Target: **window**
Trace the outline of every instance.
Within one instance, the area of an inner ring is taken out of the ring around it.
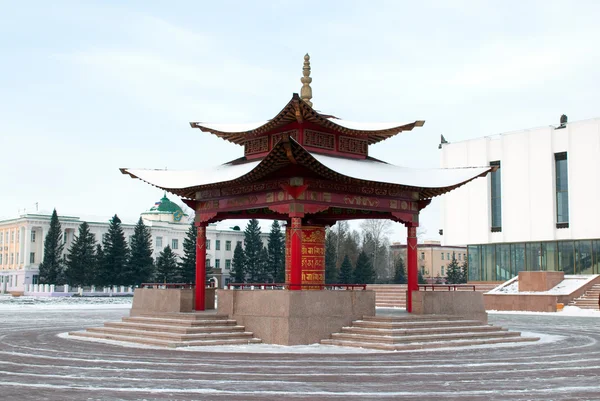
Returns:
[[[13,264],[14,262],[14,255],[12,252],[10,255],[10,264]]]
[[[220,268],[220,259],[215,259],[215,268],[218,268],[216,269]]]
[[[172,239],[172,249],[178,249],[178,239]]]
[[[2,265],[2,254],[0,254],[0,265]]]
[[[226,259],[225,262],[225,269],[228,270],[231,268],[231,261],[230,259]]]
[[[11,243],[14,243],[15,241],[15,231],[11,231]]]
[[[67,241],[67,235],[68,233],[65,229],[63,237],[63,242],[66,243]]]
[[[29,263],[33,264],[34,262],[35,264],[35,252],[31,252],[30,254],[30,258]]]
[[[421,259],[424,260],[425,258],[425,253],[423,252],[421,252]]]
[[[444,260],[444,254],[442,251],[441,256],[441,260]]]
[[[3,242],[3,232],[0,232],[0,244],[4,243]]]
[[[458,259],[460,262],[462,254],[458,254]]]
[[[215,243],[215,250],[220,250],[220,240],[216,240]]]
[[[446,275],[444,273],[444,266],[442,266],[441,269],[441,276],[442,276]]]
[[[211,266],[210,261],[210,259],[206,259],[205,264],[206,268],[209,268]]]
[[[450,260],[450,253],[447,253],[447,260]]]
[[[226,251],[231,251],[231,241],[226,241]]]
[[[161,237],[156,237],[156,248],[158,248],[162,249],[162,242],[163,238]]]
[[[36,231],[32,230],[31,233],[31,242],[33,243],[37,242],[35,241],[36,239]]]
[[[565,152],[555,154],[556,193],[556,201],[557,209],[556,218],[557,228],[569,228],[568,191],[568,176],[567,153]]]
[[[500,161],[494,161],[489,163],[491,167],[496,167],[495,171],[490,173],[491,179],[491,232],[501,232],[501,174]]]
[[[206,242],[205,246],[207,250],[210,250],[210,241],[211,243],[210,239],[207,239]]]

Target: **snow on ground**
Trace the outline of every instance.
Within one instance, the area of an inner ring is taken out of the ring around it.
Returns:
[[[0,310],[30,309],[33,310],[49,310],[54,309],[58,310],[67,309],[100,309],[131,308],[133,297],[44,297],[22,296],[18,297],[6,296],[0,296]]]
[[[508,311],[488,310],[487,312],[490,314],[508,314],[531,315],[559,316],[593,317],[600,317],[600,311],[598,310],[582,309],[575,306],[565,306],[562,311],[554,312],[544,312],[522,311]]]
[[[548,291],[539,291],[531,292],[519,291],[518,282],[518,276],[517,276],[503,284],[488,292],[488,294],[516,294],[539,295],[568,295],[597,277],[597,275],[565,275],[564,280]]]

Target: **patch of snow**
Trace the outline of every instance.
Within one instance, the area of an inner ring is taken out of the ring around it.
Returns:
[[[545,291],[519,291],[518,280],[518,276],[517,276],[488,292],[488,294],[509,294],[544,295],[569,295],[581,287],[587,284],[599,275],[565,275],[564,280],[549,290]]]
[[[43,297],[23,296],[19,297],[3,296],[0,299],[0,310],[21,310],[25,309],[32,310],[54,310],[77,309],[127,309],[131,308],[133,297]]]
[[[565,306],[562,311],[554,312],[544,312],[522,311],[509,311],[487,310],[488,313],[493,314],[504,314],[527,315],[534,315],[557,316],[567,316],[590,317],[600,317],[600,311],[598,310],[582,309],[575,306]]]

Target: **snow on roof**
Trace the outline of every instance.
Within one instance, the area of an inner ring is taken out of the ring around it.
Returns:
[[[370,159],[348,159],[317,154],[312,153],[312,156],[325,166],[343,175],[357,179],[371,181],[426,188],[439,188],[453,186],[462,183],[480,175],[489,170],[489,167],[473,168],[438,169],[410,168],[397,166]]]
[[[128,173],[134,175],[140,179],[160,188],[179,189],[214,183],[229,181],[244,175],[253,170],[261,161],[255,161],[237,165],[229,164],[224,164],[216,167],[193,171],[161,170],[137,169],[123,169]]]
[[[226,123],[205,123],[197,122],[193,124],[204,127],[208,129],[222,132],[231,133],[240,133],[250,131],[258,128],[268,123],[270,121],[265,121],[245,123],[236,123],[232,124]]]
[[[383,123],[359,122],[349,121],[340,119],[333,117],[329,117],[327,120],[345,128],[361,131],[375,131],[386,130],[403,126],[415,123],[415,121],[406,122],[402,123],[394,122]]]

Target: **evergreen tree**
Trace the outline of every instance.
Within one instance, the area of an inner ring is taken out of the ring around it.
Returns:
[[[461,283],[467,283],[468,281],[468,262],[469,261],[465,260],[462,265],[461,268]]]
[[[123,281],[127,276],[126,270],[129,251],[123,230],[121,226],[121,220],[115,214],[110,222],[108,233],[104,236],[103,243],[103,259],[99,271],[97,280],[98,284],[106,286],[113,285],[124,285],[133,284]]]
[[[354,271],[354,283],[359,284],[364,284],[373,283],[375,276],[375,272],[373,268],[372,264],[369,258],[365,252],[361,251],[357,259],[356,265]]]
[[[335,233],[330,229],[328,229],[325,241],[325,283],[330,284],[336,283],[337,279],[337,259],[336,246]]]
[[[75,238],[68,251],[66,258],[66,267],[65,274],[68,284],[74,286],[81,286],[91,284],[90,278],[91,274],[95,267],[96,261],[96,243],[94,235],[90,232],[88,222],[83,222],[79,227],[78,235]]]
[[[435,284],[442,284],[444,283],[442,278],[439,273],[438,274],[435,279]]]
[[[131,251],[126,270],[122,276],[122,283],[126,284],[139,285],[145,282],[151,282],[154,275],[154,262],[152,256],[152,237],[150,229],[144,224],[142,218],[140,217],[134,229],[134,233],[131,239]]]
[[[261,232],[258,220],[252,218],[248,223],[244,233],[245,235],[245,247],[244,251],[245,255],[246,263],[245,269],[248,277],[249,282],[253,283],[255,282],[259,282],[260,278],[260,253],[263,246],[260,236]]]
[[[192,222],[188,230],[187,235],[183,242],[183,246],[184,254],[179,263],[178,276],[178,281],[185,283],[190,283],[195,284],[196,256],[197,229],[194,224],[194,222]],[[209,273],[210,267],[207,265],[207,274]]]
[[[172,250],[168,244],[159,255],[156,261],[156,272],[157,282],[164,283],[173,283],[177,278],[178,270],[177,257],[172,251]]]
[[[339,281],[339,284],[353,284],[353,277],[352,266],[349,258],[348,255],[345,255],[342,263],[340,269],[340,273],[338,281]]]
[[[451,263],[447,266],[447,275],[446,280],[448,284],[458,284],[462,282],[462,272],[460,267],[457,262],[457,261],[453,254]]]
[[[269,259],[269,254],[266,247],[263,246],[260,252],[259,257],[259,273],[257,278],[259,283],[263,283],[273,282],[272,273],[270,270]]]
[[[428,284],[427,280],[424,278],[422,273],[420,269],[418,269],[418,284]]]
[[[62,254],[64,246],[62,229],[57,214],[56,209],[54,209],[51,217],[49,230],[44,241],[44,255],[43,260],[39,267],[39,283],[44,284],[58,284],[58,281],[62,279],[64,275],[63,268],[63,261]]]
[[[230,275],[234,283],[245,283],[246,270],[245,272],[246,261],[245,254],[240,242],[238,242],[235,248],[232,262],[232,266],[231,270]]]
[[[398,284],[406,284],[407,282],[406,271],[404,261],[401,257],[398,257],[395,263],[394,270],[394,274],[393,283]]]
[[[274,282],[281,283],[285,281],[285,237],[281,230],[281,226],[277,220],[275,220],[272,225],[268,240],[268,268],[269,278]]]
[[[101,244],[97,244],[95,251],[95,262],[91,268],[86,271],[86,282],[95,285],[100,285],[99,280],[100,272],[104,259],[104,253]]]

